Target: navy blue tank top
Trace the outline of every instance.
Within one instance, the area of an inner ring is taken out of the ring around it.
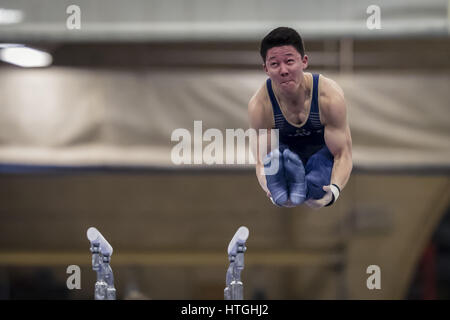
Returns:
[[[279,130],[279,138],[280,150],[283,151],[286,147],[298,154],[304,163],[306,163],[310,156],[325,146],[324,133],[324,127],[320,121],[319,107],[318,102],[318,90],[319,74],[313,74],[313,83],[312,96],[309,116],[306,122],[303,126],[295,126],[290,124],[285,118],[281,110],[272,88],[271,79],[269,78],[266,83],[269,96],[271,101],[274,117],[275,126],[274,128]]]

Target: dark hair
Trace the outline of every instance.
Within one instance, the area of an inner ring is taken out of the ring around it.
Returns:
[[[261,56],[265,64],[266,60],[267,51],[272,48],[275,47],[287,45],[291,45],[300,53],[303,58],[304,54],[304,46],[303,41],[301,37],[298,32],[291,28],[287,27],[278,27],[266,35],[261,42],[260,51]]]

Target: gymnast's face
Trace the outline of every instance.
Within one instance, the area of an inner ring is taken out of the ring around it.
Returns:
[[[303,71],[307,66],[308,59],[306,55],[302,58],[301,54],[291,45],[286,45],[284,46],[274,47],[268,50],[264,67],[265,72],[279,89],[288,92],[294,91],[299,88],[303,81]]]

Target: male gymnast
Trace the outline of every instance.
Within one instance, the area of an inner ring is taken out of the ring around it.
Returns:
[[[293,28],[279,27],[267,34],[261,42],[260,53],[263,60],[263,69],[269,77],[248,102],[249,125],[259,133],[259,129],[268,129],[267,143],[270,147],[270,129],[279,129],[278,148],[263,153],[260,157],[259,144],[257,150],[256,175],[261,186],[275,205],[282,207],[294,207],[304,203],[315,210],[335,203],[348,181],[352,170],[352,140],[347,118],[346,105],[343,91],[336,82],[322,75],[304,72],[308,65],[308,57],[305,52],[302,38]],[[268,170],[275,159],[278,163],[279,169],[274,175]]]

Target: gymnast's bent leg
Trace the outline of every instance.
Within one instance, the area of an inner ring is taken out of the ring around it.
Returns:
[[[331,181],[331,175],[334,162],[334,158],[326,145],[324,147],[311,156],[308,160],[305,168],[306,174],[305,178],[307,187],[307,194],[306,199],[320,199],[327,193],[323,190],[323,186],[329,185]]]

